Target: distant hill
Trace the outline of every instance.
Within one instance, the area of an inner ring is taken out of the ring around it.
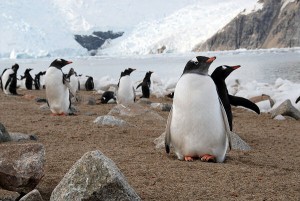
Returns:
[[[300,1],[298,0],[293,1],[289,0],[262,0],[259,2],[263,3],[263,8],[247,15],[241,13],[229,23],[225,27],[203,43],[197,45],[193,51],[213,51],[220,50],[249,49],[281,48],[292,47],[300,47]]]

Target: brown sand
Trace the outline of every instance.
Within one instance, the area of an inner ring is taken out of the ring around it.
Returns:
[[[300,122],[292,119],[281,121],[271,119],[269,114],[258,115],[245,109],[233,108],[234,120],[234,131],[240,135],[254,150],[248,152],[234,151],[229,152],[225,163],[219,164],[202,162],[198,160],[193,162],[178,161],[171,149],[171,155],[166,155],[164,149],[155,149],[154,141],[164,130],[166,121],[139,117],[120,117],[133,125],[128,127],[97,126],[93,122],[97,116],[105,115],[116,105],[88,105],[81,103],[76,106],[79,111],[78,116],[55,117],[49,115],[51,111],[44,111],[39,108],[42,104],[34,101],[29,95],[45,98],[45,91],[30,91],[22,90],[19,94],[27,94],[27,96],[7,96],[0,92],[0,122],[4,124],[9,132],[20,132],[30,134],[37,134],[39,142],[44,144],[46,151],[45,175],[37,187],[45,200],[49,200],[52,191],[72,165],[86,152],[94,150],[100,150],[108,157],[113,160],[123,173],[129,183],[143,200],[300,200]],[[91,92],[80,91],[81,96],[86,97],[90,96],[99,97]],[[153,110],[167,120],[168,112]],[[163,99],[151,98],[155,102],[170,102],[170,99]]]

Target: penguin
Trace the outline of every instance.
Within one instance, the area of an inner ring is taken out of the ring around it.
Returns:
[[[254,111],[258,114],[260,114],[260,110],[256,104],[247,99],[241,97],[235,96],[229,94],[226,86],[225,79],[235,70],[241,67],[240,65],[232,66],[223,65],[216,68],[211,75],[211,77],[216,85],[218,94],[220,99],[221,100],[227,115],[228,122],[230,127],[231,132],[233,128],[232,123],[233,116],[232,115],[231,105],[238,106],[242,106],[250,109]]]
[[[24,73],[25,85],[26,89],[31,90],[32,90],[33,84],[33,79],[30,73],[31,69],[32,70],[31,68],[27,68]]]
[[[143,95],[139,98],[149,98],[150,96],[150,92],[151,82],[150,78],[152,73],[153,73],[152,71],[148,71],[145,76],[142,83],[139,84],[136,88],[137,90],[140,86],[142,87],[142,91]]]
[[[102,104],[106,104],[108,103],[115,102],[116,100],[115,93],[112,91],[105,91],[102,95],[100,101]]]
[[[127,105],[131,104],[135,102],[135,93],[133,85],[131,80],[130,75],[135,69],[129,68],[122,72],[121,74],[121,78],[120,76],[117,92],[117,102],[118,104]]]
[[[297,104],[300,100],[300,96],[296,99],[295,103]]]
[[[169,114],[166,127],[165,144],[166,152],[170,153],[170,144],[174,147],[178,160],[192,161],[196,158],[200,158],[201,161],[210,162],[223,162],[228,148],[230,146],[229,127],[225,111],[220,100],[219,99],[216,87],[213,80],[208,74],[208,69],[216,57],[210,57],[198,56],[187,62],[182,75],[176,85],[174,95],[172,108]]]
[[[46,72],[45,77],[46,96],[49,107],[53,115],[65,115],[69,114],[69,110],[71,106],[71,102],[69,96],[69,82],[64,75],[62,71],[62,68],[67,65],[72,63],[72,61],[68,61],[63,59],[55,59],[50,65]]]
[[[18,64],[14,64],[10,69],[5,69],[2,74],[1,79],[2,87],[1,87],[5,94],[12,95],[18,95],[16,90],[17,88],[17,72],[19,68],[19,66]]]
[[[41,90],[39,89],[44,88],[44,86],[42,82],[41,77],[45,75],[46,71],[42,71],[37,74],[35,74],[34,83],[35,89],[37,90]]]
[[[85,83],[85,87],[87,91],[91,91],[94,90],[94,84],[93,77],[91,76],[85,76],[88,78]]]
[[[79,89],[79,80],[77,76],[77,73],[73,70],[75,69],[71,68],[66,76],[66,79],[68,79],[70,83],[71,91],[71,98],[76,96],[77,92]]]

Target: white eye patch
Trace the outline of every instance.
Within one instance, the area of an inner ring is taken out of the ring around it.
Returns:
[[[223,65],[222,68],[223,69],[225,70],[227,67]]]
[[[198,63],[199,63],[196,57],[195,57],[192,59],[190,60],[193,61],[196,66]]]

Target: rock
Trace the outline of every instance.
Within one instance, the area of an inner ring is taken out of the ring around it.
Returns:
[[[232,149],[244,151],[250,151],[251,149],[251,147],[243,140],[239,137],[239,135],[233,132],[230,132],[231,141],[232,147]]]
[[[160,149],[160,148],[164,148],[165,146],[165,132],[163,132],[159,137],[154,140],[154,144],[156,145],[155,148]]]
[[[292,117],[297,120],[300,120],[300,111],[299,111],[294,107],[289,99],[288,99],[282,103],[275,109],[271,111],[271,117],[273,118],[277,116],[278,115],[288,116]]]
[[[115,116],[108,115],[104,115],[106,116],[100,116],[95,119],[94,122],[95,123],[99,125],[103,125],[118,126],[124,126],[129,125],[126,122],[126,121],[113,117]]]
[[[98,150],[92,151],[85,154],[73,165],[69,171],[63,178],[51,194],[50,201],[58,201],[91,200],[141,200],[139,196],[135,192],[125,179],[123,175],[114,163],[113,161],[108,158],[102,153]]]
[[[47,99],[38,97],[34,99],[36,100],[35,101],[38,103],[46,103],[47,101]]]
[[[26,193],[34,189],[40,181],[44,174],[45,152],[44,146],[39,143],[4,143],[0,145],[0,163],[1,161],[0,170],[0,187],[7,190],[14,191],[21,193]]]
[[[170,111],[172,107],[172,104],[164,103],[152,103],[151,106],[153,108],[157,108],[161,110],[162,111]]]
[[[137,102],[139,104],[150,105],[153,103],[147,98],[140,98]]]
[[[85,102],[86,105],[96,105],[96,99],[93,97],[88,97],[86,101]]]
[[[261,101],[269,100],[271,108],[272,106],[273,108],[274,102],[274,101],[269,95],[263,94],[260,96],[256,96],[249,99],[251,101],[254,103],[263,102]]]
[[[0,123],[0,142],[4,142],[11,141],[11,137],[10,136],[6,129],[2,123]]]
[[[43,201],[42,197],[39,191],[35,189],[31,191],[20,199],[19,201]]]
[[[286,118],[285,117],[281,115],[278,115],[273,118],[276,120],[285,120]]]
[[[45,104],[44,104],[40,106],[40,110],[45,111],[51,110],[50,109],[47,103]]]
[[[0,189],[0,200],[3,201],[13,201],[17,200],[20,195],[19,193],[5,190],[4,189]]]
[[[15,142],[19,141],[28,140],[33,140],[37,141],[37,136],[33,134],[29,134],[17,133],[10,133],[11,141],[15,141]]]

